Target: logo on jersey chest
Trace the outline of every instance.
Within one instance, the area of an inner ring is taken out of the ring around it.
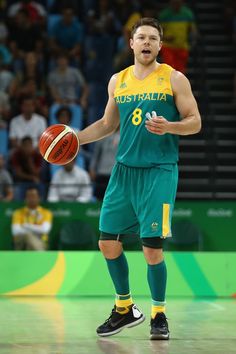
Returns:
[[[157,84],[158,86],[163,84],[164,80],[164,78],[162,77],[158,77],[157,80]]]
[[[126,88],[127,88],[127,84],[124,82],[122,83],[121,84],[119,88],[121,89]]]

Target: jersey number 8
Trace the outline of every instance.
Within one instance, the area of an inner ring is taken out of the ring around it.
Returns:
[[[132,124],[138,126],[136,125],[140,125],[142,121],[142,115],[141,117],[142,111],[140,108],[136,108],[133,112],[132,117]]]

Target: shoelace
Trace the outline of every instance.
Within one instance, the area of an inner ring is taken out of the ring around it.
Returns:
[[[154,321],[155,325],[159,325],[159,326],[163,327],[167,326],[167,321],[166,321],[167,319],[164,313],[161,313],[157,315],[153,321]]]
[[[108,323],[114,314],[115,312],[115,306],[112,310],[112,311],[109,317],[105,320],[104,324]]]

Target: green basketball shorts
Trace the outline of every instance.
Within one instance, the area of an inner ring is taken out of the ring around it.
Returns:
[[[171,221],[176,194],[178,179],[178,169],[177,164],[169,164],[161,165],[149,168],[140,168],[128,167],[118,163],[114,167],[111,176],[104,198],[101,212],[99,229],[103,232],[113,234],[139,234],[141,238],[150,237],[161,237],[163,238],[171,236]]]

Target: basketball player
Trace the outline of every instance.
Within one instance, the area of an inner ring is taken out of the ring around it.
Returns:
[[[116,160],[103,202],[100,219],[100,229],[101,233],[99,246],[105,258],[116,292],[115,305],[110,316],[97,330],[98,336],[108,336],[116,334],[126,327],[133,327],[144,321],[145,317],[133,302],[130,291],[128,275],[128,264],[122,248],[122,235],[139,233],[142,241],[144,254],[147,264],[147,279],[151,294],[151,330],[150,339],[169,339],[168,325],[165,313],[165,297],[167,274],[163,253],[163,242],[165,238],[171,236],[171,220],[177,188],[178,171],[177,167],[178,155],[178,136],[198,133],[201,128],[201,120],[197,105],[192,93],[189,82],[185,76],[168,65],[159,63],[155,60],[161,48],[163,32],[159,24],[154,18],[142,18],[134,25],[130,41],[130,45],[134,53],[134,65],[112,76],[108,86],[109,97],[103,117],[82,131],[77,134],[82,145],[101,139],[113,133],[120,124],[120,139]]]

